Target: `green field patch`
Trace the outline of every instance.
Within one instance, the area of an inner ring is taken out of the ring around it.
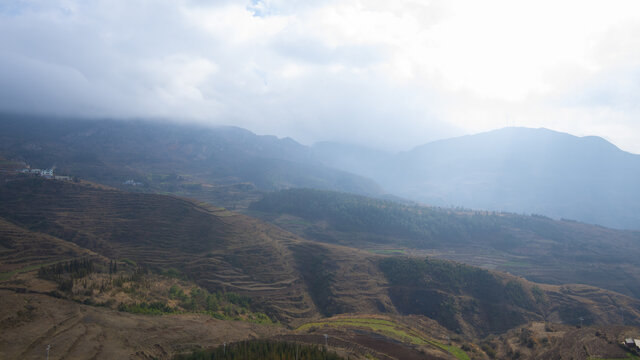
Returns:
[[[312,328],[325,327],[325,326],[337,328],[349,327],[364,328],[391,338],[416,345],[429,345],[434,346],[451,354],[460,360],[470,360],[469,356],[461,349],[457,347],[443,344],[434,340],[424,338],[417,332],[409,328],[385,319],[371,318],[338,318],[325,321],[311,322],[298,327],[295,331],[305,331]]]
[[[126,258],[123,258],[119,260],[131,266],[136,267],[137,267],[137,263],[134,261],[130,259]]]
[[[410,329],[404,328],[390,321],[382,319],[352,318],[345,318],[343,319],[337,319],[329,321],[309,323],[301,326],[297,330],[302,331],[307,330],[312,327],[318,327],[327,326],[339,328],[342,327],[353,327],[366,328],[376,332],[381,333],[395,339],[418,345],[425,345],[429,343],[411,331]]]

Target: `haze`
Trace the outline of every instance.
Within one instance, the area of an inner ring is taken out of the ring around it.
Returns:
[[[318,1],[311,3],[295,1],[80,1],[72,0],[22,1],[8,0],[0,4],[0,111],[97,117],[160,118],[242,126],[258,133],[290,136],[304,143],[332,140],[402,151],[431,140],[510,126],[544,127],[577,135],[600,135],[628,152],[640,153],[639,92],[640,46],[640,5],[634,1],[578,1],[519,3],[504,1]]]
[[[354,359],[453,360],[640,359],[640,83],[640,1],[629,1],[318,0],[0,0],[0,359],[265,359],[327,360]]]

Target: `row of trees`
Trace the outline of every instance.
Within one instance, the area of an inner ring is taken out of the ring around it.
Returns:
[[[92,273],[97,272],[92,260],[88,259],[76,259],[71,261],[61,262],[48,266],[42,266],[38,271],[38,277],[45,279],[52,280],[58,283],[58,289],[64,292],[69,292],[73,290],[74,280],[83,278]]]
[[[38,274],[39,277],[47,279],[57,279],[65,275],[72,278],[82,278],[92,273],[96,272],[93,261],[89,259],[76,259],[71,261],[61,262],[48,266],[44,266],[39,269]]]
[[[247,359],[264,360],[339,360],[344,359],[336,354],[316,345],[304,345],[293,343],[258,340],[259,341],[248,341],[226,344],[211,350],[199,350],[187,355],[177,355],[173,360],[243,360]]]

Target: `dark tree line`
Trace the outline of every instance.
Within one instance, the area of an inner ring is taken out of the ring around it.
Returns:
[[[110,259],[109,268],[109,274],[113,274],[117,273],[118,270],[117,265],[117,261],[111,260]]]
[[[65,275],[74,279],[82,278],[92,273],[96,272],[93,261],[89,259],[76,259],[65,262],[61,262],[48,266],[41,267],[38,272],[39,277],[50,279],[57,279]]]
[[[336,354],[316,345],[304,345],[293,343],[268,341],[261,340],[257,341],[245,341],[223,345],[211,350],[198,350],[188,355],[177,355],[173,360],[339,360],[344,359]]]
[[[41,278],[56,281],[60,290],[63,291],[70,291],[73,289],[74,279],[80,279],[92,273],[96,272],[93,261],[89,259],[76,259],[66,262],[61,262],[48,266],[42,266],[39,270],[37,275]]]

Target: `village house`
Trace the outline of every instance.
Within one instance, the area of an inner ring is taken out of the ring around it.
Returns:
[[[123,182],[124,185],[139,186],[143,185],[143,184],[132,179],[130,179]]]
[[[624,342],[624,343],[627,347],[632,348],[640,349],[640,339],[626,338]]]
[[[64,180],[68,180],[72,179],[68,176],[58,176],[54,175],[54,170],[52,169],[38,169],[36,168],[32,169],[28,168],[24,168],[24,169],[19,170],[20,172],[44,177],[49,179]]]
[[[46,178],[52,178],[53,176],[53,169],[45,169],[41,171],[40,175]]]

